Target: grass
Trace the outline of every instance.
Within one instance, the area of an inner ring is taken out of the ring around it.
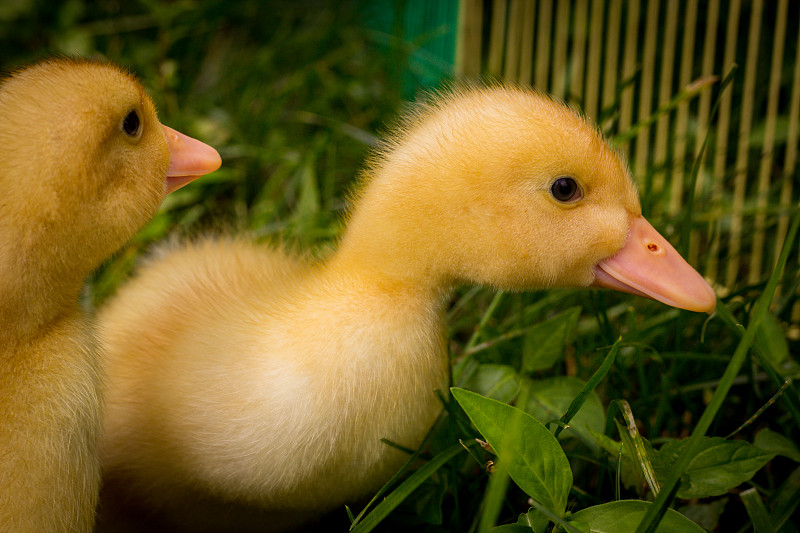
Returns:
[[[797,287],[796,239],[791,239],[783,261],[763,280],[733,288],[714,317],[675,310],[658,303],[609,292],[566,290],[513,294],[468,287],[457,292],[448,314],[453,386],[500,402],[441,390],[445,412],[415,459],[359,518],[354,530],[443,532],[502,531],[582,531],[585,523],[600,524],[599,513],[645,518],[638,531],[652,530],[653,518],[669,505],[712,531],[796,531],[800,489],[800,404],[795,386],[784,381],[798,378],[797,341],[787,337],[795,291],[785,289],[775,298],[775,286]],[[329,248],[340,232],[347,191],[367,151],[403,104],[403,70],[410,47],[366,28],[356,3],[332,8],[325,2],[190,1],[106,3],[72,0],[53,8],[31,2],[0,8],[0,65],[9,69],[47,54],[101,55],[134,69],[158,104],[161,121],[220,148],[224,169],[170,196],[155,219],[89,281],[86,305],[99,305],[123,282],[141,256],[166,237],[224,230],[246,232],[258,240],[280,239],[314,250]],[[573,481],[546,503],[539,489],[553,485],[545,473],[536,480],[537,467],[520,468],[518,459],[551,460]],[[672,220],[675,236],[715,225],[682,217]],[[541,436],[541,430],[553,435],[549,448],[522,449],[529,431]],[[494,417],[523,420],[499,437],[486,422]],[[752,204],[751,210],[775,218],[778,206]],[[659,212],[667,212],[667,197],[645,197],[643,205],[665,202]],[[633,499],[657,502],[654,506],[618,504],[612,502]],[[348,528],[345,510],[330,518]],[[636,135],[636,125],[616,135]],[[492,445],[484,448],[473,439],[480,437]]]

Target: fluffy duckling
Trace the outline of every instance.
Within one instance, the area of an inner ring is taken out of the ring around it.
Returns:
[[[712,289],[642,217],[637,193],[625,164],[594,127],[568,108],[530,90],[498,87],[455,91],[413,111],[366,167],[337,250],[321,263],[235,238],[204,239],[166,252],[148,262],[100,315],[101,336],[107,347],[106,369],[110,382],[100,457],[111,496],[137,500],[138,509],[157,509],[176,518],[173,527],[235,529],[233,512],[216,524],[203,513],[214,502],[236,503],[263,511],[259,531],[291,528],[346,502],[358,501],[381,487],[407,457],[379,440],[384,437],[410,448],[417,447],[442,408],[434,390],[447,390],[444,309],[454,286],[480,284],[510,290],[566,286],[610,285],[696,311],[711,311],[716,304]]]
[[[100,425],[100,368],[94,336],[78,303],[83,279],[154,214],[166,192],[220,166],[220,158],[214,149],[160,125],[150,99],[133,76],[111,65],[82,60],[54,59],[17,71],[0,85],[0,235],[0,485],[0,532],[89,532],[93,528],[100,474],[96,451]]]

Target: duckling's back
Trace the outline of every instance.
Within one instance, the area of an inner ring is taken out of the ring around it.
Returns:
[[[215,495],[226,501],[253,505],[267,511],[257,523],[281,530],[281,519],[290,525],[314,517],[344,501],[354,501],[377,489],[407,458],[380,440],[385,437],[410,447],[417,446],[442,407],[433,390],[446,386],[446,363],[439,309],[405,296],[394,287],[372,287],[362,279],[331,273],[326,265],[240,240],[208,239],[164,253],[146,265],[99,316],[100,333],[108,354],[106,369],[109,383],[101,455],[107,504],[132,495],[144,509],[161,509],[174,517],[191,503],[196,505],[177,522],[184,528],[212,505]]]

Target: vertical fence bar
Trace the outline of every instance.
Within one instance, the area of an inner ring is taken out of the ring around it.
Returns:
[[[589,24],[589,45],[586,75],[586,86],[584,102],[584,112],[591,118],[596,121],[598,117],[598,105],[600,89],[600,76],[602,45],[603,17],[605,4],[605,0],[593,0],[591,4],[591,12]]]
[[[658,99],[659,107],[668,103],[673,94],[673,78],[675,67],[675,58],[677,46],[678,9],[679,5],[678,0],[667,0],[666,25],[662,44],[661,67],[659,77],[659,88]],[[653,176],[653,193],[662,198],[665,186],[666,177],[671,176],[671,164],[667,161],[670,136],[670,114],[666,114],[657,119],[654,153],[655,170]],[[660,201],[654,204],[659,207],[665,204]]]
[[[602,110],[609,109],[616,100],[616,96],[617,79],[619,75],[618,68],[619,52],[621,37],[620,33],[622,10],[622,4],[621,0],[611,0],[609,5],[608,18],[604,55],[604,76],[602,94]],[[608,129],[611,122],[615,117],[610,117],[602,126],[604,130]]]
[[[706,17],[706,27],[704,39],[701,73],[703,77],[710,76],[715,73],[714,56],[715,58],[719,15],[719,0],[710,0]],[[704,91],[699,98],[697,120],[697,131],[694,154],[695,158],[700,157],[700,150],[709,128],[712,91]],[[691,264],[697,265],[700,252],[700,246],[699,231],[695,230],[690,245],[689,259]],[[703,161],[701,161],[695,189],[696,196],[700,197],[706,190],[706,181],[707,171]],[[706,158],[707,150],[702,156]],[[719,75],[724,75],[724,72],[718,72]],[[709,225],[709,229],[713,226]]]
[[[522,19],[524,11],[523,0],[511,0],[506,30],[505,59],[503,71],[503,75],[505,79],[516,82],[518,79],[520,60],[520,43],[522,31]]]
[[[636,66],[636,52],[638,48],[639,12],[639,1],[631,1],[627,3],[627,10],[625,36],[625,43],[623,63],[623,82],[629,82],[635,74]],[[634,101],[634,84],[631,83],[622,90],[620,102],[620,115],[618,132],[623,132],[628,130],[632,124]],[[626,143],[619,148],[630,155],[630,143]]]
[[[571,65],[570,74],[570,87],[568,99],[580,101],[581,105],[585,103],[583,92],[584,86],[584,71],[586,52],[586,44],[588,13],[588,9],[587,0],[577,0],[574,12],[574,22],[572,34],[572,48],[569,61]]]
[[[543,91],[549,90],[549,79],[550,63],[552,16],[552,0],[541,0],[539,7],[539,19],[537,28],[535,82],[536,87]]]
[[[779,0],[775,25],[771,67],[770,72],[765,128],[758,177],[758,188],[757,192],[753,239],[750,258],[749,276],[748,281],[755,284],[759,279],[762,269],[766,243],[766,213],[769,203],[770,175],[772,170],[776,123],[778,110],[778,104],[784,52],[784,43],[786,35],[786,22],[788,7],[788,0]]]
[[[480,75],[481,67],[482,34],[483,0],[462,0],[459,4],[455,67],[455,73],[457,77],[470,77],[474,78]]]
[[[736,174],[734,184],[729,252],[726,273],[726,285],[730,287],[734,286],[739,275],[739,267],[741,262],[742,240],[745,196],[747,183],[749,140],[752,127],[754,90],[757,72],[759,36],[763,6],[763,0],[753,0],[748,36],[747,52],[742,100],[741,117],[735,167]]]
[[[721,98],[717,128],[717,138],[715,146],[714,172],[714,181],[712,195],[712,200],[717,210],[721,210],[722,196],[727,164],[727,150],[730,126],[732,95],[732,88],[724,93]],[[739,23],[740,5],[740,0],[732,0],[729,5],[723,66],[726,70],[731,68],[734,63],[737,44],[737,35]],[[722,214],[718,213],[719,221],[711,244],[707,269],[707,275],[712,279],[718,279],[720,245],[721,239]]]
[[[567,56],[570,21],[570,2],[567,0],[560,0],[557,4],[555,27],[555,37],[552,67],[552,79],[551,92],[557,97],[565,100],[567,87]]]
[[[678,106],[674,136],[675,140],[674,156],[675,164],[672,175],[669,210],[670,214],[675,215],[681,210],[686,166],[686,148],[688,140],[689,102],[684,102]],[[696,26],[698,7],[698,0],[687,0],[686,9],[683,25],[683,35],[679,77],[679,87],[682,91],[691,81],[694,63]]]
[[[493,4],[487,69],[489,74],[497,76],[501,74],[503,70],[503,60],[505,37],[506,22],[507,0],[493,0]]]
[[[645,27],[644,46],[640,79],[639,102],[637,120],[641,121],[649,117],[653,108],[653,92],[655,65],[656,45],[659,23],[658,19],[660,4],[659,0],[651,0],[647,5],[647,10]],[[649,166],[650,126],[642,129],[637,133],[634,155],[634,168],[639,179],[645,179],[644,195],[649,195],[652,190],[650,177],[646,176]]]
[[[525,85],[532,84],[533,55],[533,51],[536,5],[535,0],[525,0],[524,3],[522,27],[520,42],[521,53],[520,54],[519,77],[519,82]]]

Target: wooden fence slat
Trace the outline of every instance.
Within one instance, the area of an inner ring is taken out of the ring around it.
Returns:
[[[586,88],[584,102],[584,112],[591,118],[596,121],[598,117],[598,103],[601,86],[600,81],[603,23],[603,17],[605,5],[605,0],[593,0],[591,6],[589,37],[589,45],[586,78]]]
[[[520,60],[518,80],[522,84],[529,85],[532,83],[533,51],[536,4],[535,0],[525,0],[524,5],[522,27],[522,33],[520,39]]]
[[[544,91],[548,90],[549,84],[550,58],[551,42],[552,14],[552,0],[541,0],[539,8],[539,18],[537,32],[535,80],[535,86]]]
[[[639,103],[637,121],[641,121],[650,116],[653,109],[653,91],[655,72],[656,44],[658,35],[660,0],[652,0],[647,3],[647,8],[642,65],[640,72],[639,95]],[[644,192],[647,196],[651,189],[651,176],[646,175],[649,169],[650,135],[650,127],[640,129],[637,135],[634,154],[634,169],[639,180],[644,179]]]
[[[492,19],[491,23],[488,62],[487,68],[490,75],[501,75],[503,68],[503,59],[505,39],[507,0],[493,0]]]
[[[640,5],[638,1],[631,1],[627,3],[627,11],[625,35],[625,45],[623,63],[623,71],[622,82],[628,82],[634,76],[636,68],[636,53],[638,46],[639,14],[639,7]],[[634,84],[629,84],[622,92],[620,103],[620,114],[618,131],[621,132],[627,131],[632,125],[632,121],[634,104]],[[624,152],[630,153],[630,143],[626,143],[620,147]]]
[[[715,146],[715,154],[713,176],[712,202],[716,209],[717,227],[712,240],[708,256],[707,274],[711,279],[718,280],[719,260],[722,220],[722,196],[726,174],[727,162],[727,150],[730,126],[733,87],[731,87],[721,96],[719,115],[716,131],[717,140]],[[741,2],[737,0],[732,0],[729,5],[726,34],[723,68],[727,70],[733,66],[735,59]]]
[[[618,72],[619,49],[621,40],[620,30],[621,26],[622,6],[621,0],[611,0],[608,13],[608,21],[604,51],[604,76],[602,94],[602,110],[610,108],[616,100],[616,92]],[[610,122],[615,117],[610,117],[602,126],[604,130],[608,129]]]
[[[714,69],[719,15],[719,0],[710,0],[706,17],[706,26],[703,49],[703,55],[701,71],[701,76],[706,77],[715,73]],[[709,129],[712,91],[704,91],[699,98],[697,117],[697,131],[694,154],[695,158],[700,157],[700,151]],[[704,164],[710,147],[709,145],[702,155],[704,161],[701,162],[695,186],[695,193],[697,197],[701,197],[706,189],[706,177],[708,173]],[[700,247],[699,231],[696,230],[695,236],[691,239],[689,257],[690,264],[699,265]],[[724,72],[718,72],[717,75],[724,75]]]
[[[740,124],[736,161],[734,169],[735,173],[730,232],[730,236],[725,283],[729,287],[734,286],[739,276],[739,269],[741,261],[743,225],[743,214],[747,182],[748,164],[749,139],[752,128],[755,84],[758,64],[758,50],[761,16],[763,9],[763,0],[753,0],[748,33],[747,53],[744,78],[744,86],[741,103]]]
[[[659,108],[667,103],[674,94],[673,85],[673,75],[675,68],[675,57],[677,46],[678,9],[679,5],[678,0],[667,0],[667,7],[666,22],[663,40],[661,44],[662,51],[658,98]],[[667,161],[670,136],[670,114],[666,114],[658,118],[656,125],[656,133],[654,151],[654,163],[656,168],[653,174],[652,189],[651,193],[658,197],[662,197],[664,192],[666,176],[671,176],[671,164]],[[661,206],[664,202],[656,202],[654,206]]]
[[[460,77],[466,76],[474,78],[480,75],[481,67],[483,0],[461,0],[459,4],[458,21],[458,30],[456,43],[455,74]]]
[[[522,32],[522,19],[524,11],[523,0],[511,0],[507,25],[506,32],[505,59],[503,71],[504,78],[513,81],[518,81],[520,58],[520,43]]]
[[[568,100],[577,100],[582,104],[584,100],[583,90],[584,86],[584,71],[586,51],[588,12],[587,0],[577,0],[575,5],[574,14],[574,20],[572,36],[572,46],[570,56],[570,80],[569,84],[570,88],[568,96]]]
[[[769,202],[770,177],[772,170],[775,134],[782,66],[784,57],[784,44],[786,33],[786,23],[788,7],[788,0],[779,0],[774,32],[774,41],[769,83],[765,128],[758,175],[758,184],[753,239],[751,250],[748,281],[755,284],[761,276],[766,242],[766,212]]]
[[[669,212],[674,216],[680,212],[682,205],[686,164],[686,149],[688,141],[688,130],[690,103],[685,101],[678,107],[674,135],[675,144],[674,153],[675,164],[672,174],[670,195]],[[698,0],[688,0],[683,25],[683,36],[679,75],[679,87],[682,91],[691,81],[695,51],[695,40],[698,5]]]
[[[553,47],[552,76],[550,91],[557,97],[561,99],[566,99],[566,90],[568,58],[567,53],[570,22],[570,1],[561,0],[557,5],[555,27],[556,29]]]

